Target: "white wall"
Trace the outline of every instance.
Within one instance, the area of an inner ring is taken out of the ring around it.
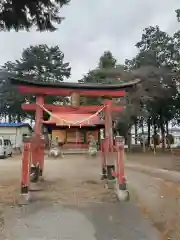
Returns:
[[[23,134],[30,134],[31,131],[30,130],[28,127],[24,126],[25,127],[0,127],[0,136],[2,136],[8,139],[10,139],[13,146],[14,147],[18,147],[22,146]]]

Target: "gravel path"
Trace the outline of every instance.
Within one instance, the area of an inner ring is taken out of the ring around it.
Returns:
[[[112,203],[99,203],[101,204],[94,203],[78,206],[64,206],[58,203],[43,203],[35,203],[25,209],[14,209],[13,214],[11,212],[11,220],[7,221],[4,231],[4,239],[15,240],[36,240],[34,239],[43,240],[85,240],[140,240],[159,240],[160,238],[159,234],[155,228],[151,226],[150,220],[142,218],[139,210],[131,203],[126,204]]]
[[[119,203],[112,192],[104,188],[102,183],[99,179],[99,161],[96,159],[86,159],[81,156],[67,156],[63,159],[55,160],[46,159],[45,166],[45,177],[46,181],[42,184],[44,191],[34,193],[34,202],[27,206],[22,208],[13,205],[19,195],[19,185],[20,163],[18,159],[11,159],[0,161],[0,170],[1,168],[0,180],[2,184],[0,188],[0,201],[6,204],[0,204],[2,208],[2,221],[0,221],[2,229],[0,239],[19,240],[78,240],[142,240],[157,240],[161,239],[160,235],[146,215],[142,215],[139,208],[135,205],[136,197],[134,197],[134,190],[137,192],[143,205],[146,205],[155,212],[159,206],[159,187],[160,181],[151,176],[131,170],[126,171],[128,178],[129,184],[132,189],[132,200],[127,203]],[[151,190],[147,190],[150,183],[158,188],[157,192],[153,187]]]
[[[170,181],[179,183],[180,181],[180,172],[176,171],[174,171],[158,168],[148,166],[140,164],[134,163],[128,163],[128,162],[124,165],[129,169],[131,169],[137,171],[153,176],[157,178],[159,178],[163,179],[167,181]]]
[[[135,190],[139,201],[139,205],[144,213],[144,215],[149,217],[153,222],[155,227],[164,235],[165,239],[170,240],[178,240],[180,235],[180,191],[179,182],[177,180],[178,177],[176,173],[174,177],[174,172],[162,173],[158,174],[158,170],[151,171],[147,173],[147,168],[145,172],[140,169],[134,166],[133,169],[129,167],[126,171],[127,177],[131,187]]]

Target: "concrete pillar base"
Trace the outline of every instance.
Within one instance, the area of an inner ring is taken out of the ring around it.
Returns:
[[[30,184],[29,191],[33,191],[31,192],[36,191],[42,191],[43,189],[43,188],[40,182],[31,182]]]
[[[40,169],[38,164],[37,166],[35,166],[31,167],[30,181],[33,182],[38,182],[40,174]]]
[[[28,194],[21,194],[18,202],[18,205],[23,206],[24,205],[28,205],[31,200],[31,198],[30,193],[26,193]]]
[[[128,190],[124,190],[116,189],[116,195],[119,201],[129,201],[130,199],[130,194]]]
[[[110,189],[114,189],[115,181],[116,180],[108,180],[106,184],[104,185],[106,185],[105,188]]]

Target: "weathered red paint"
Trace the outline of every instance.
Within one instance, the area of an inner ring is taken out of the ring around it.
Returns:
[[[40,106],[44,104],[44,97],[42,96],[36,96],[36,106],[35,111],[36,109],[35,116],[35,134],[36,136],[40,136],[41,134],[42,123],[43,115],[43,111],[41,107]]]
[[[81,106],[77,108],[70,106],[58,106],[51,104],[44,104],[44,108],[45,108],[50,111],[59,112],[64,112],[80,114],[81,113],[94,113],[101,109],[104,106]],[[36,109],[36,104],[22,104],[22,109],[26,111],[35,111]],[[122,110],[124,108],[121,106],[112,106],[111,111],[114,112],[118,112]]]
[[[31,154],[31,143],[24,143],[24,149],[22,157],[22,165],[21,182],[21,194],[27,194],[29,189],[30,174]]]
[[[120,185],[121,185],[125,183],[124,167],[124,145],[123,141],[121,141],[117,139],[116,142],[117,158],[117,170],[116,174],[119,186]]]
[[[36,96],[36,104],[35,121],[35,131],[34,129],[36,140],[33,144],[33,153],[32,164],[36,166],[37,165],[39,164],[40,168],[40,171],[43,172],[44,161],[44,157],[42,157],[41,142],[41,135],[42,127],[43,115],[43,111],[41,107],[40,106],[44,104],[44,97],[42,96]]]
[[[20,92],[28,94],[42,95],[46,95],[65,96],[69,96],[76,90],[72,89],[54,88],[47,88],[43,87],[39,88],[35,86],[18,85],[17,87]],[[115,97],[115,98],[124,96],[126,92],[125,90],[102,90],[92,90],[94,91],[86,90],[81,90],[77,89],[76,92],[80,94],[81,96],[98,97],[103,97],[101,96],[108,97]]]
[[[110,99],[105,99],[104,103],[106,107],[104,111],[105,119],[105,137],[109,139],[108,144],[109,142],[109,146],[108,147],[110,152],[113,152],[113,134],[112,127],[113,129],[112,116],[112,100]]]

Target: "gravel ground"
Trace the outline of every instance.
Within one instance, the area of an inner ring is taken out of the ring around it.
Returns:
[[[141,171],[127,169],[127,176],[131,186],[136,192],[138,199],[139,205],[144,215],[151,219],[155,227],[164,235],[164,239],[173,240],[180,240],[180,194],[179,183],[176,183],[164,180],[164,179],[142,173]]]
[[[16,206],[19,195],[19,190],[20,162],[17,155],[14,159],[0,160],[0,179],[1,183],[0,190],[0,202],[1,210],[0,225],[2,237],[0,239],[18,240],[25,239],[29,240],[52,239],[65,240],[69,239],[88,240],[139,240],[143,239],[156,240],[162,239],[159,232],[161,232],[165,239],[171,239],[176,240],[178,235],[179,211],[178,183],[171,182],[150,174],[144,173],[137,168],[132,170],[127,168],[126,172],[131,191],[132,199],[129,203],[119,203],[113,193],[109,190],[103,188],[103,183],[99,181],[99,161],[96,159],[86,159],[81,156],[67,156],[63,159],[55,160],[51,159],[47,159],[45,163],[45,177],[46,181],[40,184],[44,191],[33,193],[33,197],[34,201],[28,206],[21,208]],[[136,201],[142,211],[143,216],[138,207],[134,206]]]
[[[170,170],[179,170],[180,172],[180,153],[176,154],[172,154],[169,152],[165,152],[159,151],[155,156],[152,152],[144,153],[128,153],[126,156],[126,161],[132,163],[138,163],[143,165],[152,167],[156,168],[160,168]],[[179,164],[179,168],[178,166]]]

